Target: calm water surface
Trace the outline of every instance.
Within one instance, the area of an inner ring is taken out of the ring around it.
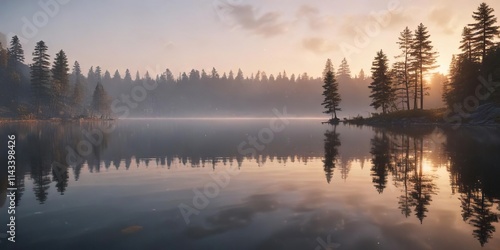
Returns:
[[[6,143],[7,134],[16,133],[17,182],[16,243],[7,245],[7,249],[325,249],[500,249],[500,235],[497,231],[500,209],[500,129],[463,128],[458,130],[434,128],[377,128],[321,125],[318,120],[289,120],[282,131],[272,131],[269,120],[130,120],[113,122],[72,124],[30,123],[0,124],[0,137]],[[0,224],[7,225],[7,172],[1,171]],[[6,153],[2,153],[0,160],[5,167]]]

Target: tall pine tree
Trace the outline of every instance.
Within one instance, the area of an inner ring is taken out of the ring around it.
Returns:
[[[323,112],[327,114],[332,114],[332,121],[338,121],[337,115],[337,111],[341,111],[339,105],[341,101],[341,97],[338,88],[338,84],[335,78],[335,72],[334,74],[333,64],[329,58],[326,63],[325,68],[323,74],[323,80],[324,84],[323,87],[324,91],[323,92],[324,100],[322,104],[326,110]]]
[[[31,84],[34,96],[34,104],[35,110],[39,116],[43,111],[45,106],[51,98],[50,75],[50,68],[49,56],[47,53],[48,48],[43,41],[39,41],[36,45],[33,54],[33,62],[31,65]]]
[[[423,109],[424,101],[424,75],[429,71],[436,68],[436,61],[437,53],[433,51],[432,42],[429,40],[430,36],[428,31],[426,27],[421,23],[416,30],[414,35],[412,56],[413,56],[415,60],[415,64],[417,68],[418,80],[417,84],[419,87],[420,105],[420,109]]]
[[[412,64],[412,59],[411,54],[413,46],[413,34],[411,30],[407,26],[400,34],[397,42],[402,53],[396,58],[402,58],[402,62],[401,67],[402,72],[403,80],[405,88],[406,101],[405,103],[408,110],[410,109],[410,88],[412,87],[410,73],[411,68]]]
[[[76,60],[73,67],[73,73],[75,76],[75,83],[73,92],[71,96],[72,104],[73,115],[79,115],[82,110],[83,102],[85,98],[85,90],[82,80],[83,82],[83,77],[81,71],[80,64]]]
[[[477,11],[473,12],[473,17],[476,22],[472,24],[468,24],[471,30],[473,43],[473,48],[474,54],[477,54],[481,56],[481,61],[485,58],[487,51],[494,46],[494,41],[495,37],[499,35],[499,26],[494,26],[497,22],[497,18],[493,14],[494,9],[490,7],[485,3],[483,1],[478,8]]]
[[[69,95],[69,68],[67,56],[63,50],[60,50],[56,55],[51,71],[52,75],[52,98],[51,102],[55,111],[60,114],[64,113],[66,108],[68,93]]]
[[[377,54],[372,64],[372,68],[371,69],[373,82],[370,85],[371,93],[370,98],[372,98],[372,102],[370,105],[377,109],[382,108],[382,111],[385,115],[392,104],[394,99],[394,91],[392,87],[391,79],[389,75],[388,62],[387,56],[386,56],[381,49]]]
[[[351,78],[351,73],[350,68],[347,62],[346,58],[342,58],[344,59],[342,60],[338,70],[337,75],[340,78]]]
[[[17,36],[13,36],[10,43],[10,47],[8,50],[9,55],[9,59],[11,60],[10,64],[14,67],[16,67],[20,64],[24,62],[24,51],[20,42],[20,40]]]
[[[110,115],[110,99],[102,84],[98,82],[94,91],[92,101],[92,109],[94,113],[94,115],[99,115],[102,117],[109,117]]]

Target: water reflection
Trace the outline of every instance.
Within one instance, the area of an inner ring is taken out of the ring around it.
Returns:
[[[322,166],[325,176],[320,178],[322,183],[333,184],[337,181],[349,182],[348,174],[354,167],[361,170],[367,165],[369,190],[380,197],[388,193],[396,198],[391,206],[401,212],[401,221],[413,221],[424,225],[443,208],[433,205],[440,194],[449,190],[459,202],[455,203],[450,202],[446,209],[459,212],[463,220],[463,228],[470,224],[470,234],[484,247],[493,238],[500,215],[500,166],[500,131],[496,129],[484,129],[466,128],[457,131],[434,127],[414,129],[402,128],[377,129],[339,126],[323,126],[315,122],[297,123],[280,134],[255,157],[243,156],[238,153],[237,145],[259,130],[259,123],[243,122],[232,124],[209,122],[205,124],[148,122],[121,122],[117,124],[104,122],[100,123],[63,124],[36,123],[4,124],[0,126],[0,137],[15,132],[17,139],[17,170],[16,181],[18,189],[16,205],[24,207],[25,193],[32,193],[38,204],[47,204],[55,194],[64,195],[82,178],[95,178],[86,173],[99,174],[110,169],[120,171],[155,166],[168,171],[173,168],[195,169],[204,168],[216,169],[229,165],[247,169],[249,163],[253,162],[258,166],[266,169],[300,163],[316,168],[318,161]],[[279,202],[283,190],[273,194],[265,193],[246,196],[238,206],[222,207],[212,214],[203,217],[204,223],[185,228],[185,237],[200,240],[250,227],[257,219],[259,213],[276,213],[290,208]],[[321,192],[312,192],[307,196],[312,199],[292,209],[296,213],[314,212],[316,224],[324,226],[324,218],[335,217],[335,223],[345,223],[333,213],[345,213],[334,210],[320,210],[319,200],[328,199]],[[291,242],[290,234],[304,233],[290,227],[276,232],[273,239],[283,238]],[[285,241],[278,243],[269,239],[260,243],[262,248],[288,245]],[[7,187],[7,176],[3,171],[0,175],[0,189],[5,194]],[[323,228],[310,228],[308,237],[314,237],[323,232]],[[116,126],[110,133],[97,133],[101,128]],[[0,206],[5,207],[5,195],[1,195]],[[442,169],[450,178],[439,177]],[[304,238],[304,246],[315,245]],[[267,178],[267,172],[263,172],[263,179]],[[2,155],[0,161],[5,162],[6,158]],[[67,167],[55,168],[59,164]]]
[[[330,183],[334,173],[335,166],[339,153],[338,148],[341,144],[339,137],[339,135],[336,131],[337,126],[334,126],[333,131],[328,130],[325,132],[324,147],[324,157],[323,161],[324,165],[324,169],[327,182]],[[347,174],[343,174],[343,179],[347,179]],[[347,171],[343,171],[344,173]]]
[[[461,205],[463,220],[474,227],[472,234],[483,247],[491,238],[495,230],[494,222],[498,222],[500,205],[499,200],[499,194],[500,186],[498,180],[500,169],[498,165],[500,148],[497,131],[480,131],[469,127],[459,132],[450,130],[435,129],[431,131],[427,130],[416,130],[409,132],[404,132],[400,130],[375,130],[375,134],[371,141],[372,167],[371,171],[375,188],[379,193],[383,192],[387,185],[388,174],[392,174],[393,185],[401,190],[401,194],[398,199],[398,207],[406,218],[413,214],[422,223],[428,215],[433,196],[439,192],[435,182],[437,177],[430,169],[445,166],[450,174],[450,185],[454,193],[458,193]]]
[[[482,246],[490,240],[495,230],[494,222],[498,222],[500,207],[500,182],[497,180],[500,175],[500,170],[499,166],[500,158],[499,154],[500,148],[498,133],[489,133],[485,134],[484,131],[468,129],[470,130],[464,130],[457,136],[448,135],[448,142],[446,145],[446,151],[449,156],[449,167],[451,182],[451,186],[454,192],[459,193],[463,220],[474,226],[473,236],[479,241]]]

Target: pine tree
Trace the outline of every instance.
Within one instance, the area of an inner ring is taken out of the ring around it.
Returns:
[[[173,73],[169,70],[171,69],[166,69],[165,75],[167,80],[168,85],[169,84],[173,84],[175,83],[175,79]]]
[[[350,68],[347,62],[346,58],[343,58],[339,67],[339,69],[337,73],[337,77],[340,78],[351,78],[351,73]]]
[[[189,80],[192,82],[196,82],[200,80],[201,79],[200,72],[198,70],[192,69],[190,73],[189,74]]]
[[[372,98],[372,102],[370,105],[377,109],[382,108],[383,113],[386,114],[390,106],[392,105],[394,97],[394,92],[389,74],[388,64],[388,60],[386,55],[385,55],[382,50],[378,52],[374,60],[371,69],[373,82],[370,85],[371,93],[370,98]]]
[[[13,36],[10,43],[10,47],[8,50],[10,62],[11,63],[13,67],[17,67],[19,63],[20,64],[24,62],[24,51],[20,42],[19,38],[17,36]]]
[[[50,68],[49,56],[47,53],[48,48],[43,41],[39,41],[36,45],[33,54],[33,62],[31,65],[31,84],[34,95],[35,104],[34,104],[36,111],[39,116],[42,112],[42,107],[51,99],[50,76]]]
[[[473,51],[473,37],[471,31],[468,27],[464,27],[462,33],[462,40],[460,43],[460,49],[463,53],[461,54],[474,62],[477,57],[477,52],[474,56]]]
[[[411,54],[413,46],[413,33],[407,26],[400,34],[397,42],[402,53],[396,58],[402,58],[403,60],[402,68],[403,74],[406,98],[406,106],[409,111],[410,108],[410,94],[411,82],[410,78],[411,62],[412,61]],[[415,104],[416,102],[416,95],[415,97]]]
[[[6,67],[10,70],[6,71],[6,75],[4,81],[7,86],[3,90],[11,94],[5,97],[5,99],[13,110],[17,108],[20,95],[22,74],[20,65],[21,66],[24,61],[24,52],[22,46],[18,37],[15,36],[11,38],[10,47],[7,51],[8,54]]]
[[[358,75],[358,78],[363,81],[364,79],[365,81],[365,74],[363,69],[361,69]]]
[[[235,79],[237,81],[242,82],[244,80],[244,76],[243,73],[241,69],[239,69],[237,73],[237,75]]]
[[[82,75],[81,69],[80,65],[78,61],[75,61],[73,67],[73,71],[72,73],[75,77],[75,82],[81,81]]]
[[[334,74],[333,64],[329,58],[326,63],[325,68],[323,72],[323,81],[324,83],[323,88],[323,92],[324,100],[322,104],[326,110],[323,112],[327,114],[332,114],[332,121],[338,121],[337,115],[337,111],[342,111],[339,107],[340,101],[341,103],[341,98],[338,89],[338,84],[335,78],[335,72]]]
[[[141,84],[142,80],[141,82],[141,79],[139,71],[136,71],[135,79],[134,80],[134,84]]]
[[[267,83],[269,79],[268,80],[267,73],[263,71],[261,73],[261,82],[263,83]]]
[[[132,82],[131,73],[130,75],[130,70],[128,69],[127,68],[125,74],[124,79],[124,83],[128,85],[130,85]]]
[[[494,26],[498,19],[492,14],[494,9],[490,7],[485,3],[483,2],[473,14],[473,19],[477,22],[469,25],[473,42],[472,49],[474,54],[480,55],[482,60],[484,59],[488,50],[494,46],[494,38],[500,34],[499,26]]]
[[[209,78],[208,75],[204,69],[202,69],[201,74],[201,79],[204,80],[208,79]]]
[[[269,78],[269,82],[271,83],[275,82],[276,79],[275,78],[273,74],[270,74]]]
[[[96,81],[101,82],[102,80],[102,70],[100,66],[97,66],[95,69],[94,75],[96,79]]]
[[[75,77],[75,83],[72,95],[71,96],[73,115],[75,115],[79,114],[82,110],[82,106],[85,96],[85,90],[84,86],[82,82],[83,77],[81,71],[80,64],[76,60],[73,66],[73,74]]]
[[[417,84],[420,89],[419,93],[420,97],[420,109],[423,109],[424,97],[424,76],[428,71],[436,68],[435,64],[436,62],[437,53],[433,51],[433,47],[431,41],[429,40],[430,36],[428,32],[426,27],[421,23],[415,32],[413,43],[413,47],[412,56],[414,57],[417,68],[417,73],[419,77]]]
[[[60,114],[64,111],[64,107],[66,103],[66,99],[68,95],[69,89],[69,69],[67,57],[64,51],[60,50],[56,55],[51,71],[52,75],[52,92],[53,92],[52,96],[53,98],[52,103],[56,112]]]
[[[211,78],[216,80],[220,78],[218,73],[216,69],[214,68],[213,67],[211,74]]]
[[[88,73],[87,74],[87,78],[88,82],[97,82],[97,80],[95,76],[95,73],[92,65],[89,69]]]
[[[110,115],[110,99],[102,84],[98,82],[93,94],[92,103],[92,110],[96,113],[102,117],[109,117]]]
[[[257,72],[254,78],[254,79],[256,82],[260,82],[261,80],[261,74],[260,70],[258,71]]]
[[[111,75],[109,71],[107,69],[104,74],[102,82],[106,85],[109,86],[109,84],[111,81]]]
[[[121,80],[121,76],[118,70],[115,70],[113,77],[113,81],[116,82],[122,81]]]

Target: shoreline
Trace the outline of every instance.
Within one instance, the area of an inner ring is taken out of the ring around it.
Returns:
[[[113,118],[109,119],[91,118],[56,118],[36,119],[29,119],[9,118],[0,118],[0,124],[5,123],[16,123],[21,122],[25,123],[46,122],[81,122],[108,121],[112,121],[117,120]]]
[[[401,126],[405,127],[416,126],[428,126],[451,127],[465,126],[470,127],[500,127],[500,114],[493,112],[484,112],[479,109],[465,117],[462,117],[458,120],[445,120],[449,118],[450,112],[445,108],[441,108],[439,109],[417,110],[411,110],[397,111],[385,114],[375,114],[371,117],[365,118],[360,116],[349,119],[343,119],[344,124],[357,125],[364,125],[377,127],[378,126]]]

